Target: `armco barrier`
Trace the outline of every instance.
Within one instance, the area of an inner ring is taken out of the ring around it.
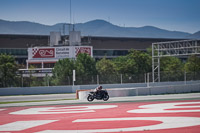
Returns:
[[[84,90],[88,89],[91,90],[97,87],[99,85],[76,85],[74,86],[58,86],[40,87],[20,87],[4,88],[0,88],[0,96],[15,95],[29,95],[46,94],[51,94],[68,93],[76,93],[76,90]],[[105,88],[122,88],[139,87],[144,87],[147,85],[144,83],[133,83],[129,84],[110,84],[102,85],[104,89]]]
[[[109,89],[107,90],[109,94],[110,97],[119,97],[132,96],[149,95],[169,94],[186,93],[196,92],[200,92],[200,84],[189,84],[187,85],[177,85],[161,86],[147,87],[129,88],[122,88],[124,89],[119,88],[113,89]],[[89,92],[87,89],[86,91],[82,91],[78,92],[79,98],[81,100],[86,100],[87,96]]]
[[[117,92],[111,92],[116,95],[121,95],[125,96],[125,94],[128,95],[132,95],[132,93],[140,93],[144,95],[154,94],[155,92],[172,93],[181,93],[180,90],[173,90],[174,86],[178,85],[182,85],[186,84],[186,82],[182,81],[183,82],[168,82],[152,83],[148,84],[151,86],[150,89],[146,89],[147,85],[146,83],[137,83],[119,84],[106,84],[102,85],[103,87],[104,88],[109,89],[120,88],[121,90]],[[4,88],[0,88],[0,96],[13,95],[28,95],[45,94],[49,94],[76,93],[76,90],[91,90],[97,87],[99,85],[77,85],[73,86],[58,86],[40,87],[22,87]],[[197,84],[200,82],[198,81],[187,81],[187,84],[193,86],[193,84]],[[165,89],[159,90],[160,88],[160,86],[166,88],[168,88],[166,92]],[[130,90],[129,88],[133,89],[134,88],[138,88],[139,86],[140,90]],[[170,86],[173,86],[171,90],[170,87]],[[183,92],[187,92],[187,88],[186,90]],[[183,89],[185,88],[183,87],[182,87]]]
[[[50,87],[21,87],[5,88],[0,88],[0,96],[15,95],[30,95],[45,94],[52,94],[67,93],[72,93],[72,87],[70,86],[52,86]]]

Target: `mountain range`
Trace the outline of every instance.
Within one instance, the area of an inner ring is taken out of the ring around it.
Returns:
[[[190,39],[200,39],[200,31],[197,32],[193,34],[185,32],[177,31],[171,31],[151,26],[137,27],[122,27],[115,25],[103,20],[95,20],[84,23],[80,23],[74,24],[74,29],[80,31],[82,36],[92,36],[113,37],[129,37],[150,38],[171,38]],[[51,31],[62,31],[63,33],[64,26],[62,25],[65,25],[65,33],[68,34],[69,28],[68,24],[64,23],[60,23],[53,25],[45,25],[37,23],[25,21],[12,21],[0,20],[0,34],[18,34],[39,35],[49,35]]]

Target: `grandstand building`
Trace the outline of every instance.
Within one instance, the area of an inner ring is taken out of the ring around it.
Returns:
[[[97,59],[96,60],[100,59],[104,57],[109,58],[115,58],[115,57],[127,55],[129,50],[132,49],[143,51],[146,51],[146,49],[152,46],[152,43],[179,40],[181,39],[172,39],[152,38],[132,38],[112,37],[101,37],[83,36],[85,37],[81,37],[81,46],[89,46],[93,47],[93,53],[92,51],[93,58]],[[3,53],[9,54],[15,56],[16,60],[19,64],[26,64],[26,60],[28,59],[28,48],[41,47],[50,47],[50,36],[46,35],[11,35],[1,34],[0,37],[0,54]],[[58,42],[61,43],[63,47],[68,46],[68,42]],[[64,40],[69,38],[69,36],[61,36],[61,40]],[[44,66],[48,67],[48,64]]]
[[[146,49],[151,47],[153,43],[158,42],[173,41],[181,39],[174,39],[152,38],[139,38],[105,37],[97,37],[87,36],[81,37],[80,32],[71,32],[69,36],[62,36],[57,32],[50,33],[50,35],[14,35],[0,34],[0,54],[9,54],[14,56],[18,64],[22,64],[23,68],[19,70],[23,77],[29,77],[31,73],[31,75],[37,77],[52,76],[52,69],[57,61],[64,58],[75,58],[80,53],[87,53],[96,60],[103,58],[109,58],[109,59],[127,55],[129,50],[132,49],[143,51],[146,51]],[[34,66],[34,69],[30,69],[29,70],[30,66]]]

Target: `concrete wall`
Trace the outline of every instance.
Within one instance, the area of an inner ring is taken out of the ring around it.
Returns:
[[[90,90],[95,88],[99,85],[81,85],[77,86],[58,86],[40,87],[28,87],[4,88],[0,88],[0,96],[13,95],[26,95],[45,94],[49,94],[68,93],[75,93],[77,89],[78,90]],[[118,96],[127,96],[132,95],[138,93],[144,94],[145,95],[149,94],[146,89],[147,85],[146,83],[131,83],[127,84],[106,84],[102,85],[103,87],[104,88],[109,89],[122,88],[116,92],[110,92],[111,97],[113,95],[111,94]],[[167,93],[172,93],[170,92],[176,93],[180,93],[179,90],[173,90],[174,86],[177,85],[181,85],[185,84],[185,82],[163,82],[159,83],[150,83],[149,85],[153,87],[150,87],[149,92],[151,92],[153,94],[158,91],[160,92]],[[187,85],[191,85],[194,89],[193,84],[197,84],[200,82],[198,81],[189,81],[191,82],[187,82]],[[139,86],[140,90],[132,90],[133,88],[138,88]],[[185,90],[185,92],[188,91],[183,88],[179,88],[182,90]],[[167,91],[164,89],[168,88]],[[162,86],[163,88],[159,87]],[[132,88],[131,91],[130,88],[131,88]],[[159,86],[158,88],[156,87]]]
[[[131,88],[127,88],[121,89],[123,88],[109,89],[107,90],[111,98],[112,97],[117,97],[132,96],[149,95],[169,94],[186,93],[196,92],[200,92],[200,83],[196,83],[198,84],[191,84],[183,85],[185,84],[180,85],[176,85],[160,86],[145,87]],[[90,91],[80,91],[79,94],[79,99],[84,100],[86,99],[89,92]]]
[[[99,85],[82,85],[78,86],[58,86],[40,87],[22,87],[4,88],[0,88],[0,96],[13,95],[28,95],[45,94],[49,94],[66,93],[76,93],[76,90],[80,90],[93,89],[97,87]],[[140,84],[109,84],[103,85],[102,84],[103,88],[118,88],[137,87],[146,86],[146,84],[142,83],[138,83]]]
[[[29,95],[44,94],[50,94],[65,93],[72,93],[72,87],[70,86],[52,86],[50,87],[24,87],[8,88],[0,88],[0,96],[13,95]]]

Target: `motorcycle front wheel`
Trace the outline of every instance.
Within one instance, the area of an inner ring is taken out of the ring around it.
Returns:
[[[90,102],[94,100],[94,97],[92,95],[88,95],[87,100]]]
[[[104,101],[107,101],[109,99],[109,95],[105,95],[103,98]]]

